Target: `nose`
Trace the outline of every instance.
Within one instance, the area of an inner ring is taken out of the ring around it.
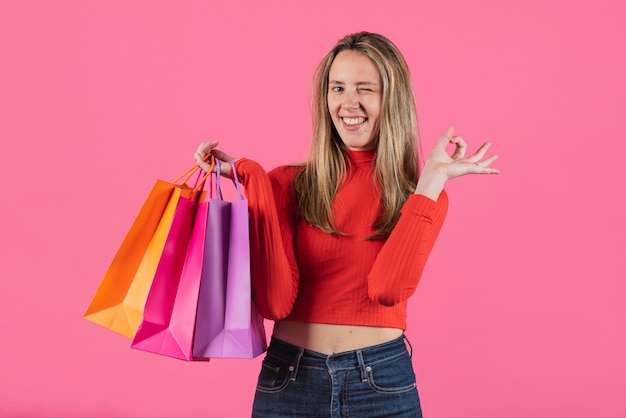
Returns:
[[[342,104],[342,107],[346,109],[354,109],[360,107],[360,104],[358,95],[356,92],[352,92],[345,95],[344,96],[344,100]]]

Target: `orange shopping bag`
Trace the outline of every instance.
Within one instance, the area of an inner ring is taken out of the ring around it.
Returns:
[[[110,265],[84,316],[88,320],[131,338],[135,335],[142,320],[144,307],[173,219],[175,210],[181,197],[192,199],[196,198],[193,186],[186,183],[199,168],[196,164],[171,183],[161,180],[157,180]]]

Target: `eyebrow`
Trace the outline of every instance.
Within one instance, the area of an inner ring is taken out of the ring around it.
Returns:
[[[357,86],[366,85],[376,86],[379,84],[375,82],[368,82],[362,81],[364,82],[357,82],[356,84]],[[344,82],[335,80],[331,80],[330,79],[329,84],[345,84]]]

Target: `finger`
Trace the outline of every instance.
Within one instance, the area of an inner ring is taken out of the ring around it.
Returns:
[[[200,159],[196,159],[196,162],[201,169],[205,172],[212,171],[215,169],[210,167],[212,166],[208,163]]]
[[[237,159],[233,157],[220,150],[215,149],[211,151],[215,157],[225,162],[231,161],[235,161]]]
[[[480,162],[474,162],[474,167],[471,173],[482,174],[499,174],[499,170],[495,168],[489,167],[499,156],[495,154]]]
[[[464,157],[467,149],[467,145],[465,141],[459,136],[455,136],[451,138],[450,142],[454,144],[457,147],[451,157],[454,160],[459,159]]]
[[[475,174],[499,174],[500,172],[498,169],[489,167],[482,167],[478,170],[474,171]]]
[[[440,151],[445,151],[446,146],[449,144],[454,135],[454,129],[451,125],[446,131],[440,138],[434,146],[433,149],[434,150],[436,149]]]
[[[489,166],[499,157],[497,156],[499,155],[495,154],[478,163],[482,166],[487,167],[485,166]]]
[[[199,155],[204,156],[206,154],[206,150],[205,152],[204,149],[207,143],[206,142],[202,142],[198,147],[196,151],[196,153],[201,154]]]
[[[454,136],[454,128],[453,126],[449,126],[444,134],[444,137],[451,138]]]
[[[493,145],[489,142],[487,142],[480,146],[479,148],[475,153],[468,157],[468,160],[472,162],[476,162],[481,160],[484,156],[489,148]]]
[[[208,141],[210,142],[205,142],[201,143],[197,150],[202,156],[203,157],[208,153],[212,151],[215,147],[216,148],[219,143],[218,141]]]

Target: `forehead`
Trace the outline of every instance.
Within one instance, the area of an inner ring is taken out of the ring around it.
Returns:
[[[367,56],[360,52],[352,50],[345,50],[338,53],[331,65],[329,73],[329,81],[344,82],[365,82],[380,83],[380,75],[375,63]]]

